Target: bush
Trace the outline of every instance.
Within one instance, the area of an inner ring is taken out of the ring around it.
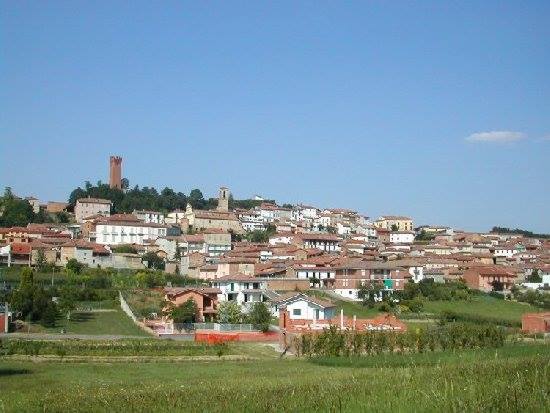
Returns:
[[[66,265],[66,269],[72,273],[75,274],[81,274],[82,271],[85,267],[85,265],[79,262],[74,258],[70,258],[72,259],[69,259]]]
[[[218,322],[223,323],[238,324],[243,322],[243,316],[240,305],[235,301],[223,301],[218,307],[217,318],[218,316]]]
[[[268,332],[271,319],[271,314],[269,309],[265,303],[261,302],[255,302],[247,317],[250,323],[254,325],[254,327],[259,329],[264,332]]]
[[[424,306],[424,302],[421,298],[417,296],[411,300],[405,301],[403,304],[407,306],[410,310],[412,312],[416,313],[420,313],[422,310]]]

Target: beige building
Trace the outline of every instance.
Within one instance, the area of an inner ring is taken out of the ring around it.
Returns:
[[[26,197],[25,200],[27,200],[32,207],[35,214],[39,212],[40,210],[40,203],[38,199],[34,197]]]
[[[106,199],[92,198],[81,198],[77,200],[75,207],[75,217],[77,223],[82,223],[85,218],[95,215],[101,215],[106,217],[110,216],[111,201]]]
[[[228,202],[230,194],[229,190],[223,186],[220,190],[218,202],[218,209],[214,211],[206,210],[194,210],[190,204],[187,204],[185,215],[185,219],[189,227],[196,231],[201,231],[209,229],[220,229],[226,232],[232,232],[236,234],[242,234],[245,232],[235,213],[228,210]]]
[[[68,203],[64,202],[49,201],[46,207],[46,211],[49,213],[54,213],[66,211],[66,210],[69,205]]]
[[[390,230],[393,228],[397,227],[397,231],[413,231],[413,223],[412,219],[407,217],[401,216],[381,216],[378,220],[374,222],[375,227]]]

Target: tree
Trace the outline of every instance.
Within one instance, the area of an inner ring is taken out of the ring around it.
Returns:
[[[423,300],[419,297],[417,296],[411,300],[406,302],[405,303],[413,313],[419,313],[422,311],[424,304]]]
[[[62,313],[66,315],[66,316],[69,321],[71,317],[71,311],[75,309],[76,305],[76,301],[77,293],[74,288],[66,287],[61,290],[58,305],[59,309]]]
[[[337,229],[333,226],[330,226],[330,225],[326,227],[327,232],[331,234],[335,234],[337,233]]]
[[[539,271],[538,269],[534,269],[531,274],[527,277],[527,281],[531,283],[540,283],[542,282],[542,278],[539,273]]]
[[[153,288],[159,286],[165,285],[166,281],[165,275],[161,273],[157,272],[145,271],[139,271],[135,276],[137,283],[140,288]]]
[[[416,241],[428,241],[433,240],[435,236],[433,234],[429,234],[424,230],[422,230],[415,238]]]
[[[202,193],[199,189],[193,189],[190,193],[188,198],[187,200],[191,205],[194,209],[203,209],[205,206],[206,202]]]
[[[374,307],[377,298],[380,294],[382,290],[382,286],[379,283],[373,282],[365,285],[361,285],[361,286],[358,292],[358,297],[362,300],[362,304],[370,308]]]
[[[43,271],[43,270],[47,265],[47,261],[46,259],[44,250],[40,247],[37,251],[37,257],[36,255],[35,265],[38,271]]]
[[[248,315],[248,319],[250,323],[254,325],[254,327],[259,329],[263,332],[268,332],[271,319],[271,314],[269,309],[265,303],[261,302],[256,302],[253,306]]]
[[[57,307],[54,302],[51,301],[46,304],[41,313],[40,324],[46,327],[54,327],[56,323],[56,319],[58,315]]]
[[[12,293],[9,302],[14,311],[21,313],[22,318],[31,321],[39,321],[46,326],[51,326],[55,325],[55,319],[57,316],[57,307],[52,301],[51,296],[44,288],[34,285],[33,273],[31,269],[27,267],[21,271],[21,279],[19,288]]]
[[[129,188],[130,183],[128,178],[122,178],[121,181],[121,188],[125,190]]]
[[[56,219],[58,223],[69,223],[69,215],[64,211],[60,211],[55,214]]]
[[[258,243],[265,243],[269,241],[269,235],[267,231],[258,230],[254,230],[246,234],[246,238],[249,242]]]
[[[391,231],[393,231],[394,232],[399,230],[399,228],[397,224],[392,224],[391,227]]]
[[[191,323],[196,322],[198,315],[198,306],[192,298],[189,298],[185,303],[180,306],[174,307],[171,309],[171,313],[170,315],[174,323],[180,324]]]
[[[217,316],[218,322],[223,323],[238,324],[242,322],[243,316],[240,305],[235,301],[225,301],[219,304]]]
[[[160,270],[164,270],[165,268],[165,264],[164,260],[155,253],[153,252],[148,252],[142,256],[142,262],[147,262],[147,267],[151,269]]]
[[[127,245],[120,245],[112,247],[112,251],[116,253],[124,253],[137,254],[137,250],[134,246],[126,244]]]
[[[33,270],[29,267],[25,267],[21,270],[20,277],[20,288],[31,286],[34,284],[34,274]]]
[[[79,262],[76,258],[70,258],[66,264],[66,269],[72,273],[77,275],[80,274],[85,266],[84,264]]]
[[[33,222],[35,215],[33,211],[33,208],[28,201],[15,198],[12,193],[10,188],[7,187],[3,196],[0,201],[0,209],[2,212],[0,215],[0,226],[4,227],[25,226],[29,223]]]

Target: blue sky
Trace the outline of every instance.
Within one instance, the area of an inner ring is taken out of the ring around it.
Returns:
[[[238,199],[258,193],[283,202],[303,202],[325,207],[349,207],[373,217],[383,214],[408,214],[419,224],[445,224],[469,230],[488,230],[493,224],[550,232],[550,1],[398,2],[179,2],[60,2],[2,1],[0,17],[0,186],[11,186],[18,195],[34,195],[45,201],[66,199],[70,190],[86,181],[107,180],[108,156],[115,153],[124,156],[123,173],[132,185],[169,186],[187,193],[196,186],[212,197],[220,185],[228,185]]]

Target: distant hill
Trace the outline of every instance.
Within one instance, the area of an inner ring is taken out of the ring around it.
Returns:
[[[522,235],[526,237],[533,238],[537,238],[550,239],[550,234],[537,234],[530,231],[520,229],[516,228],[517,229],[512,229],[505,227],[500,227],[496,226],[492,228],[491,233],[509,234],[513,234]]]

